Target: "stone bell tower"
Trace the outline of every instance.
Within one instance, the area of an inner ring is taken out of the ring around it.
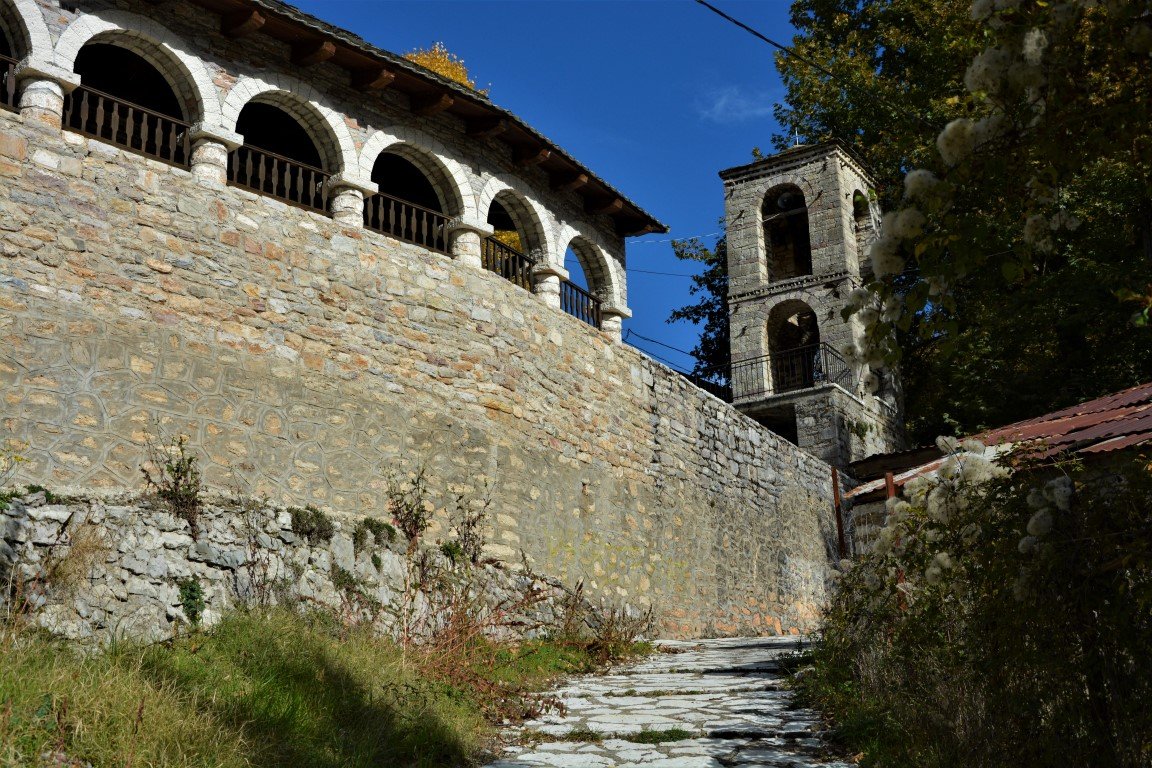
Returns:
[[[721,171],[726,203],[732,397],[734,405],[749,416],[834,466],[903,447],[899,383],[893,372],[876,372],[878,387],[867,368],[846,357],[841,350],[861,338],[863,328],[855,317],[844,320],[840,314],[850,292],[872,278],[867,250],[879,226],[879,212],[869,171],[839,142],[797,146],[746,165]]]

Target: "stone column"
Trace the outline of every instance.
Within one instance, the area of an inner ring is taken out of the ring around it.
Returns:
[[[622,342],[622,323],[623,319],[631,317],[632,313],[629,308],[604,304],[601,308],[601,331],[607,334],[616,342]]]
[[[461,218],[456,218],[449,221],[446,229],[451,242],[451,253],[454,259],[463,264],[476,269],[483,269],[481,247],[483,238],[491,235],[495,232],[491,226],[472,221],[466,221]]]
[[[20,113],[27,120],[57,130],[61,129],[65,95],[80,85],[79,76],[54,64],[42,64],[26,61],[16,66],[15,75],[21,94],[19,102]]]
[[[231,151],[242,145],[243,137],[239,134],[222,127],[196,123],[190,131],[190,139],[192,150],[190,161],[192,174],[197,181],[209,185],[223,186],[227,183],[228,156]]]
[[[332,176],[329,181],[330,195],[330,209],[333,219],[344,226],[364,226],[364,204],[365,198],[378,193],[378,185],[345,173]]]
[[[534,291],[546,305],[559,309],[561,308],[561,300],[560,296],[561,282],[568,279],[570,273],[561,266],[545,263],[539,263],[533,268],[534,284]]]

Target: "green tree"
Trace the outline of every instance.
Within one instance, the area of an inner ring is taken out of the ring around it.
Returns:
[[[1041,2],[1037,0],[978,0],[971,5],[944,0],[798,0],[793,6],[796,52],[834,74],[832,78],[795,57],[781,56],[777,61],[789,95],[777,114],[783,128],[775,143],[783,147],[796,130],[810,141],[836,137],[852,143],[877,172],[882,203],[889,212],[872,255],[880,280],[871,286],[878,296],[869,313],[869,363],[901,360],[913,436],[922,440],[947,429],[968,431],[1041,413],[1152,378],[1149,336],[1129,322],[1148,308],[1140,299],[1152,264],[1149,103],[1148,52],[1152,47],[1149,2]]]
[[[702,273],[691,278],[690,294],[697,297],[696,303],[674,310],[668,318],[669,323],[684,321],[702,325],[701,338],[691,352],[696,360],[692,373],[703,376],[710,376],[718,370],[726,371],[730,362],[727,287],[728,283],[726,238],[722,235],[713,249],[707,248],[699,238],[672,241],[673,252],[677,259],[704,263],[706,267]]]

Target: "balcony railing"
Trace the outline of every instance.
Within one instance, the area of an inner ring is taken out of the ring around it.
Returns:
[[[242,145],[229,154],[228,179],[230,183],[283,201],[310,210],[327,213],[328,207],[328,180],[330,175],[321,169],[250,145]]]
[[[447,217],[440,213],[382,193],[378,193],[365,199],[364,220],[366,227],[401,240],[443,253],[449,253],[446,233]]]
[[[533,270],[536,261],[489,235],[482,241],[482,264],[485,269],[500,275],[511,282],[527,290],[532,291],[534,283]]]
[[[81,85],[64,98],[63,124],[71,130],[105,141],[136,153],[180,167],[190,167],[190,127],[188,123],[116,97]]]
[[[595,296],[568,280],[562,280],[560,286],[561,309],[569,314],[597,328],[601,327],[601,301]]]
[[[728,402],[736,402],[763,395],[780,394],[831,383],[848,386],[851,378],[852,368],[842,356],[826,344],[816,344],[733,363],[729,366],[711,369],[686,375],[692,382]]]
[[[17,100],[17,85],[15,74],[16,60],[6,56],[0,55],[0,73],[3,77],[0,81],[0,107],[15,111],[18,107]]]

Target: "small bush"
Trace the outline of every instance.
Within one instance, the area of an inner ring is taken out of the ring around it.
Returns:
[[[453,564],[460,564],[466,562],[467,559],[463,548],[459,541],[454,540],[441,543],[440,548],[441,553]]]
[[[328,515],[311,504],[304,507],[292,507],[288,509],[291,519],[291,526],[293,533],[304,538],[313,545],[329,542],[335,534],[335,525]]]
[[[395,527],[384,521],[375,518],[365,517],[356,526],[353,533],[353,541],[354,551],[358,554],[366,549],[370,544],[374,546],[382,546],[395,540],[396,532]]]
[[[199,533],[199,515],[201,507],[202,481],[201,474],[197,467],[197,457],[190,452],[187,437],[182,435],[167,446],[159,446],[150,441],[146,445],[148,463],[140,468],[147,488],[168,505],[173,515],[188,522],[193,538],[197,538]]]
[[[427,497],[426,467],[420,466],[417,471],[410,473],[405,479],[394,473],[389,476],[387,482],[387,497],[389,509],[396,526],[408,539],[410,551],[414,551],[421,537],[428,527],[434,507]]]
[[[206,603],[202,585],[196,577],[189,577],[177,580],[177,584],[181,605],[185,616],[193,627],[199,627],[206,607]]]

